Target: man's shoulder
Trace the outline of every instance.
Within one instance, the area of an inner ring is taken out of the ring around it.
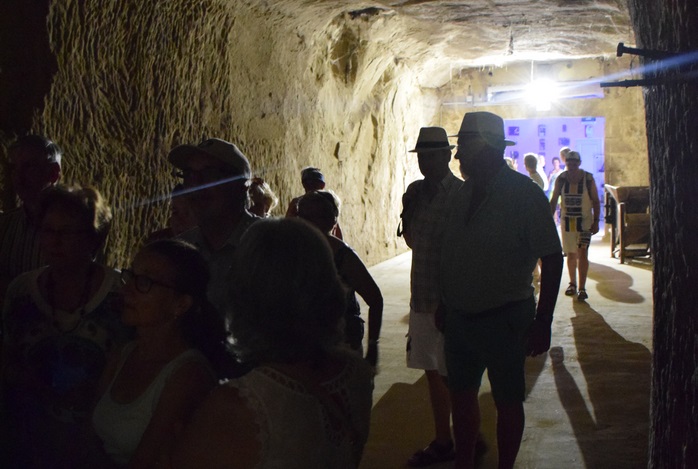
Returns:
[[[8,224],[14,221],[19,220],[26,219],[26,213],[22,207],[18,207],[4,212],[0,212],[0,223],[4,224]]]
[[[237,222],[228,239],[227,243],[236,247],[239,243],[241,238],[248,228],[254,223],[262,219],[246,210],[244,210],[240,216]]]
[[[12,280],[8,285],[5,297],[8,298],[19,295],[23,295],[29,293],[33,285],[37,284],[39,275],[48,267],[43,265],[42,267],[21,273]]]
[[[419,189],[424,181],[424,179],[419,179],[410,183],[407,188],[405,192],[406,193],[413,193],[419,190]]]
[[[177,235],[176,238],[183,240],[192,244],[195,244],[196,241],[200,240],[202,236],[200,228],[198,226],[194,226],[194,227]]]
[[[262,220],[262,218],[246,210],[244,210],[238,223],[244,226],[248,226],[257,221]]]
[[[449,171],[442,181],[442,184],[446,190],[450,192],[459,188],[463,184],[463,180],[459,178]]]
[[[186,242],[194,246],[203,253],[207,250],[207,245],[204,239],[202,232],[198,226],[194,226],[194,227],[176,236],[176,238]]]
[[[533,176],[534,177],[539,176],[538,173],[533,172],[530,176],[522,174],[505,166],[501,171],[496,177],[498,181],[503,181],[505,183],[500,185],[507,185],[513,187],[530,187],[530,183]]]

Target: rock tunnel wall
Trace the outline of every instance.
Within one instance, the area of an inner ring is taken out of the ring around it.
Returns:
[[[216,136],[237,143],[250,159],[254,173],[266,179],[282,200],[274,215],[283,215],[289,200],[301,192],[299,170],[307,165],[319,166],[343,203],[340,221],[347,240],[369,265],[406,250],[404,243],[395,236],[403,190],[419,174],[413,155],[406,152],[413,146],[420,126],[441,124],[450,131],[457,129],[464,109],[445,117],[440,102],[448,88],[449,68],[439,61],[439,49],[430,44],[424,27],[374,9],[354,10],[338,7],[351,2],[307,2],[299,9],[297,1],[283,0],[272,2],[204,0],[85,2],[78,0],[44,0],[48,14],[46,21],[47,42],[55,67],[50,76],[42,103],[24,102],[23,114],[33,115],[26,129],[12,124],[12,110],[2,109],[0,140],[5,146],[17,132],[28,130],[47,134],[65,149],[63,182],[95,184],[114,207],[115,219],[109,242],[109,262],[124,266],[143,236],[165,223],[167,204],[163,200],[176,181],[165,158],[174,145]],[[605,102],[602,108],[577,108],[578,116],[616,111],[613,146],[621,151],[606,151],[619,156],[616,184],[644,184],[647,178],[640,99],[632,92]],[[505,117],[522,117],[528,110],[494,108]],[[21,5],[24,0],[7,0],[4,7]],[[3,27],[13,28],[12,22],[1,20]],[[12,78],[0,73],[0,83]]]
[[[51,1],[47,20],[50,46],[58,65],[42,109],[37,110],[31,130],[48,135],[65,149],[63,182],[96,184],[114,207],[115,219],[109,242],[110,262],[124,266],[142,236],[164,224],[167,207],[161,200],[175,183],[165,157],[169,149],[178,144],[215,136],[236,142],[250,159],[254,173],[265,178],[282,200],[275,213],[282,216],[290,199],[302,192],[299,171],[309,164],[323,169],[329,186],[343,199],[341,222],[346,238],[368,265],[404,250],[395,236],[402,192],[417,169],[405,159],[406,142],[435,111],[435,97],[421,91],[413,73],[399,58],[409,53],[410,41],[396,41],[400,24],[389,25],[371,15],[324,8],[291,9],[293,2],[253,2],[174,0],[170,1],[86,2],[78,0]],[[4,143],[12,138],[5,128]]]
[[[698,42],[698,13],[692,0],[661,1],[630,0],[629,4],[639,47],[655,50],[679,53],[693,53],[683,70],[660,68],[657,76],[647,73],[644,78],[670,82],[646,87],[647,132],[651,180],[652,248],[654,259],[654,291],[653,370],[651,400],[650,442],[650,468],[694,468],[698,457],[698,289],[698,213],[695,203],[698,198],[698,133],[695,128],[698,117],[698,82],[695,77]],[[694,77],[685,79],[691,71]]]

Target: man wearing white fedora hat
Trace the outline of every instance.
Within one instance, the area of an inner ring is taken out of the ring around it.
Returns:
[[[410,467],[422,467],[441,462],[452,460],[455,456],[450,424],[451,416],[450,395],[444,379],[446,371],[443,349],[443,335],[435,323],[435,312],[440,302],[440,289],[438,283],[438,271],[442,238],[448,200],[462,183],[450,170],[451,151],[455,146],[450,144],[445,129],[438,127],[425,127],[420,129],[416,147],[408,152],[417,153],[418,166],[424,178],[411,183],[403,196],[402,233],[407,244],[412,250],[410,310],[406,352],[408,368],[425,370],[428,384],[435,427],[435,438],[428,446],[415,452],[407,461]]]
[[[440,263],[440,281],[444,314],[445,352],[452,402],[456,454],[455,469],[474,468],[476,443],[480,420],[478,394],[482,376],[487,369],[497,413],[497,440],[500,469],[512,468],[519,450],[524,428],[524,402],[525,396],[524,364],[526,355],[534,356],[545,352],[550,348],[552,318],[560,282],[562,267],[561,247],[547,199],[542,191],[525,176],[509,169],[503,158],[504,148],[515,143],[505,139],[502,118],[487,112],[466,113],[459,132],[457,154],[462,174],[468,178],[455,195],[450,206]],[[539,258],[542,263],[540,298],[536,305],[531,275]]]

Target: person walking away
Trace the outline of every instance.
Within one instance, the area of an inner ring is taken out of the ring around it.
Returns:
[[[587,299],[586,282],[589,268],[588,253],[591,237],[599,231],[600,203],[594,179],[592,174],[581,169],[581,155],[575,151],[569,151],[566,157],[566,170],[558,175],[550,202],[550,207],[553,217],[557,210],[558,199],[561,199],[561,233],[563,250],[566,254],[569,279],[569,285],[565,292],[567,296],[577,296],[578,300],[583,301]]]

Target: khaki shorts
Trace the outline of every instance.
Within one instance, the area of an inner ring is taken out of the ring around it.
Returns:
[[[443,376],[447,375],[444,353],[444,336],[436,327],[434,323],[434,314],[424,313],[418,313],[411,309],[409,317],[409,327],[407,335],[406,354],[406,362],[408,368],[427,370],[436,370]]]
[[[561,234],[563,250],[565,254],[576,253],[579,248],[587,248],[589,247],[592,235],[590,231],[576,232],[570,232],[562,231]]]

